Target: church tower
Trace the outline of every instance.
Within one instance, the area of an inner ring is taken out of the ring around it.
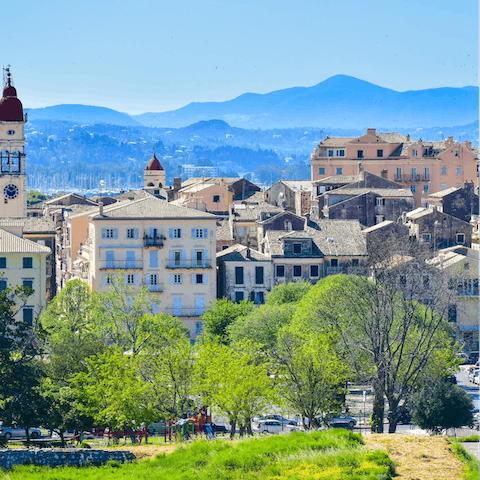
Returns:
[[[4,83],[3,95],[0,101],[0,217],[27,217],[27,184],[24,127],[28,117],[23,112],[22,102],[17,98],[17,92],[13,85],[9,65],[4,71],[3,83]]]
[[[144,190],[145,190],[154,195],[160,195],[160,191],[165,188],[166,173],[156,156],[154,151],[153,155],[144,171]]]

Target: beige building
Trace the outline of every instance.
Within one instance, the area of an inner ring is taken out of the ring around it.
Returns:
[[[144,190],[145,190],[154,195],[160,195],[162,190],[165,189],[166,179],[166,173],[159,161],[154,153],[147,166],[144,171]]]
[[[170,204],[163,200],[149,196],[142,199],[101,207],[88,215],[88,238],[74,263],[80,274],[92,289],[100,292],[108,290],[113,275],[124,274],[126,284],[140,287],[147,286],[153,294],[160,297],[160,311],[179,317],[190,330],[192,340],[202,331],[202,316],[205,310],[216,297],[216,217],[211,214]]]
[[[50,248],[26,239],[22,238],[23,220],[17,219],[7,223],[3,220],[0,232],[0,291],[10,286],[25,286],[33,289],[33,294],[27,298],[26,305],[17,305],[21,308],[16,315],[29,325],[33,325],[34,321],[46,306],[47,301],[46,266],[46,259],[51,252]]]

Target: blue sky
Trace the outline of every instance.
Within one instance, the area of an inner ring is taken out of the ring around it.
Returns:
[[[295,86],[312,86],[336,74],[346,74],[392,89],[402,91],[448,86],[459,87],[478,84],[478,0],[455,2],[448,0],[349,0],[201,0],[140,0],[24,1],[2,3],[1,58],[3,66],[10,64],[19,95],[25,107],[34,108],[65,103],[75,103],[104,106],[132,114],[172,110],[196,101],[225,101],[247,92],[263,93]]]

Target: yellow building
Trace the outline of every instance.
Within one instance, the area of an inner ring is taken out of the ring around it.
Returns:
[[[94,291],[108,291],[113,275],[124,274],[126,285],[147,286],[153,294],[160,297],[160,311],[180,317],[191,333],[192,340],[202,331],[202,316],[205,310],[216,297],[216,219],[214,215],[193,209],[176,206],[152,196],[140,199],[99,208],[95,213],[88,216],[88,238],[76,262],[83,278]]]
[[[46,306],[47,300],[46,289],[46,259],[51,252],[50,248],[23,238],[21,234],[23,226],[22,220],[12,220],[8,226],[4,219],[0,233],[0,291],[10,286],[22,285],[33,289],[33,293],[27,300],[26,305],[18,304],[19,310],[17,316],[23,319],[27,324],[32,325],[34,320]]]

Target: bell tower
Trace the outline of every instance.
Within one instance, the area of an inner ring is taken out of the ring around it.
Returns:
[[[156,195],[160,195],[160,190],[165,187],[166,174],[164,169],[157,158],[154,150],[153,155],[144,171],[144,189],[152,194]]]
[[[17,98],[17,94],[10,71],[10,65],[3,69],[3,95],[0,101],[0,217],[27,217],[27,184],[24,127],[28,117],[23,113],[22,102]]]

